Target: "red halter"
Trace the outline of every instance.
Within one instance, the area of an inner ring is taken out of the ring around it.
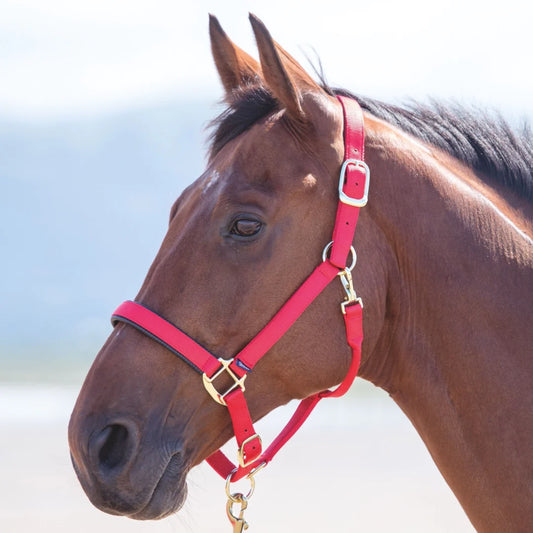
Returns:
[[[345,157],[339,180],[339,200],[332,242],[325,247],[322,261],[263,329],[232,359],[217,358],[182,331],[155,313],[135,302],[126,301],[117,308],[112,317],[112,323],[123,322],[130,324],[163,345],[186,362],[202,375],[204,387],[214,400],[227,407],[231,418],[238,447],[238,466],[236,466],[219,450],[207,458],[207,462],[224,478],[236,481],[269,462],[279,450],[301,426],[321,398],[341,396],[349,389],[357,373],[360,362],[363,335],[362,322],[362,301],[356,296],[352,283],[351,270],[355,263],[355,251],[351,248],[359,210],[367,202],[369,183],[369,170],[364,161],[364,140],[363,115],[357,101],[338,96],[344,115],[344,133]],[[244,394],[246,377],[255,365],[282,336],[329,283],[339,274],[347,296],[341,305],[346,327],[347,340],[352,350],[352,361],[346,377],[336,389],[319,392],[301,401],[293,416],[272,444],[262,453],[261,439],[254,430]],[[233,379],[233,384],[227,391],[219,392],[215,386],[216,379],[225,372]],[[352,254],[352,266],[346,267],[350,250]]]

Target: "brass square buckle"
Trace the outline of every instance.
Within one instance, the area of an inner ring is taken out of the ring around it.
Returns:
[[[257,434],[252,435],[254,436],[249,437],[245,440],[244,440],[239,449],[237,453],[238,462],[241,467],[244,468],[248,466],[258,458],[256,457],[248,461],[247,461],[245,457],[245,452],[244,448],[247,444],[255,439],[259,439],[259,446],[262,447],[262,442],[261,437]]]
[[[226,359],[220,358],[218,360],[222,366],[212,377],[208,377],[204,372],[202,376],[204,387],[213,399],[218,403],[222,405],[227,406],[225,399],[225,396],[238,387],[244,392],[245,390],[244,381],[247,376],[247,374],[240,378],[229,368],[234,359]],[[221,393],[217,391],[213,384],[213,383],[225,370],[235,383],[228,388],[225,392]]]
[[[342,203],[357,207],[361,207],[365,206],[368,200],[368,195],[370,179],[370,170],[368,166],[364,161],[356,159],[346,159],[342,165],[339,180],[339,185],[338,189],[339,193],[339,199]],[[365,183],[363,195],[361,198],[353,198],[347,195],[343,192],[346,170],[349,165],[353,165],[357,168],[364,170],[365,174]]]

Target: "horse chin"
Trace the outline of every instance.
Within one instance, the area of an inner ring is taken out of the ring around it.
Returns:
[[[180,510],[186,500],[187,494],[187,487],[186,482],[187,470],[182,469],[182,462],[179,454],[172,456],[159,478],[153,484],[153,489],[146,488],[136,493],[125,490],[121,483],[107,487],[90,482],[86,483],[74,462],[74,467],[82,485],[88,497],[95,507],[108,514],[124,516],[137,520],[156,520],[164,518]]]
[[[164,518],[180,510],[186,501],[187,494],[186,473],[180,470],[180,462],[178,456],[173,456],[156,485],[147,504],[139,511],[127,514],[127,517],[138,520],[156,520]]]

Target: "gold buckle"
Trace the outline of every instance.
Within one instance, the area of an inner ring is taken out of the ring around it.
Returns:
[[[221,405],[226,406],[225,396],[238,387],[244,392],[245,390],[244,381],[247,376],[247,374],[240,378],[229,368],[234,359],[226,359],[220,358],[218,360],[222,366],[212,377],[208,377],[204,372],[202,376],[204,386],[207,391],[214,400]],[[225,370],[235,383],[223,393],[218,392],[212,382],[221,375]]]
[[[259,439],[259,446],[262,446],[262,442],[261,438],[258,434],[254,434],[254,435],[244,440],[239,449],[237,453],[238,462],[241,467],[244,468],[248,466],[254,462],[258,458],[251,459],[250,461],[246,461],[245,456],[244,458],[245,453],[244,446],[255,439]]]

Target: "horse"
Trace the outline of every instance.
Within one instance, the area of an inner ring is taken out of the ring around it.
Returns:
[[[359,376],[384,389],[408,416],[477,531],[529,531],[533,522],[533,329],[531,325],[533,285],[533,152],[530,132],[515,133],[500,119],[439,104],[397,107],[354,95],[317,81],[273,39],[262,21],[250,15],[260,57],[258,62],[231,41],[214,16],[209,19],[212,54],[225,91],[226,110],[214,121],[206,171],[182,193],[171,208],[168,231],[134,302],[172,323],[197,345],[228,363],[261,330],[314,270],[331,235],[339,199],[337,181],[344,156],[343,115],[339,97],[358,102],[364,113],[365,161],[372,173],[368,204],[361,210],[353,242],[358,258],[352,282],[364,304],[364,335]],[[73,466],[90,501],[103,511],[139,519],[158,519],[177,511],[186,499],[186,473],[217,451],[234,433],[229,411],[206,392],[197,373],[148,332],[120,320],[98,354],[84,382],[69,423],[69,442]],[[332,282],[314,299],[286,333],[270,347],[247,378],[245,396],[252,423],[292,399],[304,399],[343,382],[353,361],[339,304],[347,288]],[[227,374],[221,380],[234,383]]]

